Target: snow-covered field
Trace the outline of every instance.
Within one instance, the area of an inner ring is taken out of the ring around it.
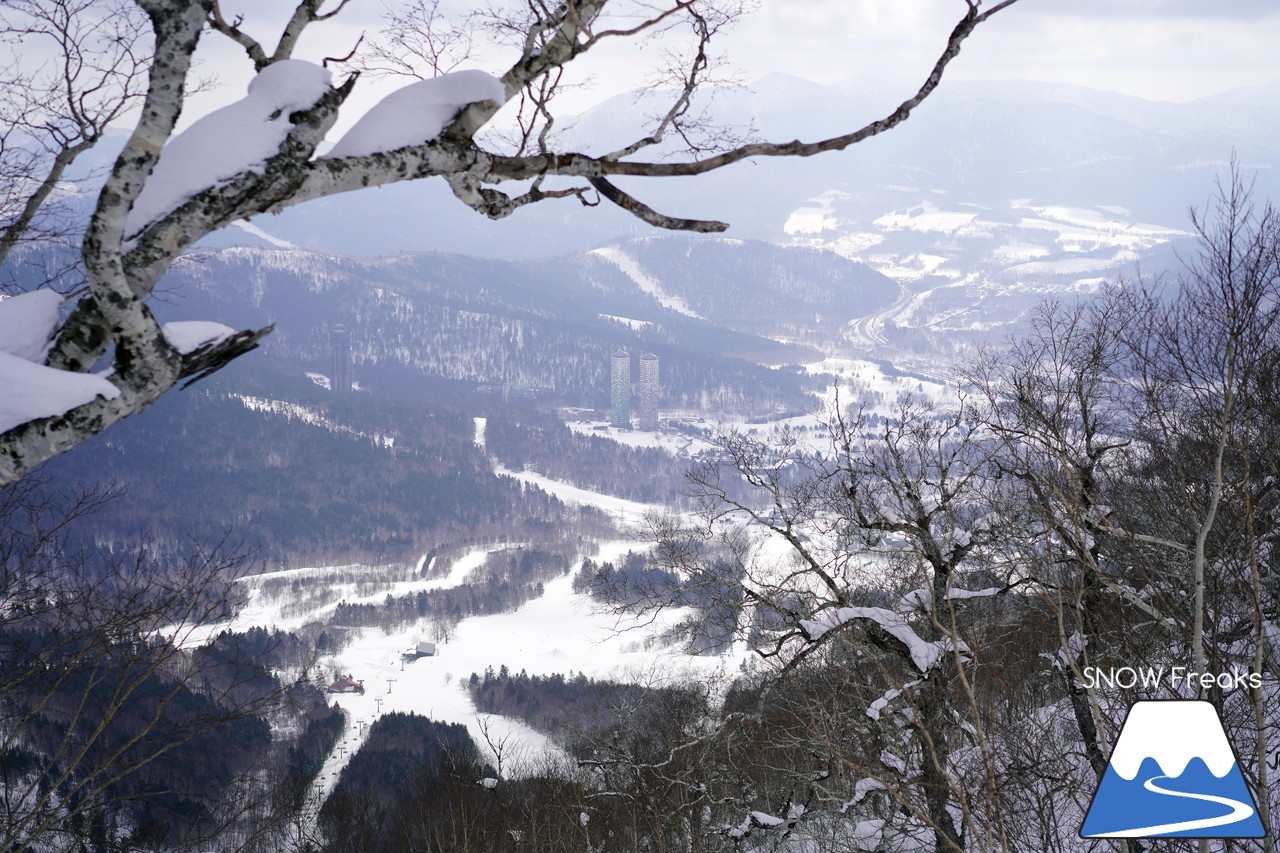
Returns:
[[[566,574],[544,583],[544,594],[512,612],[466,618],[455,626],[446,642],[437,642],[437,655],[404,662],[400,653],[437,636],[428,618],[393,631],[373,627],[356,629],[343,649],[317,662],[327,675],[348,675],[364,684],[365,692],[332,697],[348,714],[347,732],[325,764],[320,790],[327,793],[377,716],[393,711],[414,712],[438,721],[465,724],[484,753],[496,763],[501,752],[503,774],[519,775],[537,770],[545,762],[564,758],[557,745],[519,721],[478,712],[465,688],[469,675],[502,668],[537,675],[583,673],[588,676],[650,683],[689,678],[730,680],[750,654],[742,643],[721,657],[692,657],[660,640],[664,632],[687,613],[672,610],[653,620],[614,615],[572,590],[572,578],[581,566],[580,560]],[[520,548],[518,544],[476,546],[437,568],[424,557],[415,565],[373,568],[356,565],[291,569],[252,576],[242,581],[248,602],[232,624],[212,627],[242,630],[255,626],[294,631],[309,623],[330,621],[339,603],[378,603],[391,596],[458,587],[495,552]],[[568,503],[595,506],[611,516],[625,532],[662,507],[605,495],[529,471],[511,471],[495,466],[495,473],[536,486]],[[890,377],[874,362],[830,358],[810,369],[843,378],[842,405],[855,401],[846,392],[877,392],[890,401],[899,391],[921,388],[918,380]],[[594,428],[595,424],[575,423],[572,428],[629,444],[660,448],[687,458],[712,448],[708,442],[679,435]],[[811,433],[816,444],[827,437],[816,415],[804,415],[769,424],[723,423],[760,434],[782,424]],[[600,543],[592,559],[611,562],[646,545],[626,538]],[[485,447],[487,420],[475,418],[473,440],[479,448]],[[246,405],[270,406],[270,401],[246,400]],[[822,403],[828,406],[836,401],[834,389]],[[310,421],[311,412],[286,412]]]
[[[429,619],[391,632],[378,628],[360,628],[344,649],[317,662],[325,673],[348,675],[363,683],[366,693],[335,695],[333,700],[348,713],[347,731],[325,764],[320,788],[327,793],[377,716],[393,711],[415,712],[437,721],[466,724],[485,756],[497,763],[496,746],[501,753],[503,774],[518,776],[563,757],[555,743],[517,720],[477,712],[465,687],[470,674],[505,667],[538,675],[583,673],[590,677],[668,683],[675,678],[709,678],[736,673],[747,651],[741,645],[723,657],[691,657],[659,641],[660,634],[686,614],[678,609],[644,621],[603,611],[588,598],[572,592],[572,577],[581,566],[579,561],[567,573],[544,584],[545,594],[513,612],[467,618],[458,623],[447,642],[437,644],[437,655],[403,662],[400,653],[434,637]],[[425,558],[411,569],[391,570],[351,566],[294,569],[252,576],[242,581],[249,600],[233,623],[211,627],[213,632],[228,627],[241,631],[253,626],[291,630],[331,616],[338,603],[378,602],[391,595],[458,586],[494,552],[519,547],[508,544],[475,548],[454,560],[446,574],[422,579]],[[595,493],[532,473],[499,471],[504,475],[532,483],[569,502],[598,506],[626,526],[658,507]],[[601,543],[592,558],[598,561],[614,560],[645,546],[627,538]],[[315,609],[299,609],[308,588],[324,593]],[[483,422],[476,423],[476,440],[483,442]]]
[[[569,504],[595,506],[625,524],[635,525],[641,522],[646,515],[662,510],[659,505],[643,503],[594,492],[532,472],[517,472],[499,468],[496,473],[533,485]]]
[[[584,596],[572,592],[572,572],[545,583],[545,594],[513,612],[468,618],[459,623],[448,642],[437,645],[437,655],[404,662],[399,654],[429,636],[430,624],[426,621],[395,632],[363,627],[343,650],[318,661],[323,671],[349,675],[363,683],[367,692],[332,697],[348,714],[347,732],[324,766],[322,785],[328,791],[377,716],[392,711],[414,712],[438,721],[466,724],[485,756],[497,761],[491,747],[500,745],[504,774],[520,776],[562,756],[556,744],[519,721],[477,712],[465,687],[469,675],[507,666],[511,671],[541,675],[582,672],[591,677],[654,682],[735,672],[741,663],[742,648],[725,657],[690,657],[656,641],[659,634],[682,616],[683,611],[671,611],[652,623],[604,612]],[[265,599],[260,593],[268,580],[295,579],[310,585],[326,584],[331,575],[350,572],[354,567],[300,569],[266,574],[246,579],[251,601],[230,627],[242,630],[255,625],[289,630],[327,614],[332,605],[313,613],[285,615],[281,610],[287,599]],[[382,600],[386,595],[456,586],[485,561],[491,550],[507,550],[478,548],[455,560],[447,576],[420,581],[391,583],[377,593],[342,599],[349,602]],[[628,539],[603,543],[594,559],[615,561],[639,545]]]
[[[293,402],[261,398],[242,394],[232,395],[251,411],[264,412],[322,427],[331,431],[365,439],[375,444],[385,447],[392,447],[396,441],[394,436],[364,433],[334,422],[316,410]],[[328,387],[327,377],[322,387]],[[307,374],[314,377],[319,374]]]
[[[575,432],[586,435],[601,436],[613,441],[633,447],[645,447],[662,449],[676,456],[692,457],[712,448],[711,444],[703,440],[680,434],[654,431],[619,429],[609,426],[608,421],[567,421],[566,425]]]
[[[487,758],[498,761],[491,747],[501,745],[504,774],[518,776],[537,770],[543,762],[559,758],[558,746],[517,720],[477,712],[465,687],[470,674],[506,666],[512,671],[540,675],[583,672],[589,676],[631,680],[733,670],[740,662],[735,658],[693,658],[652,643],[657,633],[681,614],[669,613],[658,623],[644,625],[597,610],[587,598],[571,592],[572,575],[565,575],[546,584],[544,595],[513,612],[468,618],[459,623],[449,642],[437,645],[437,655],[404,663],[399,654],[425,637],[426,624],[391,633],[375,628],[361,629],[357,638],[336,655],[321,660],[321,665],[364,682],[365,694],[336,696],[335,701],[349,713],[349,738],[356,739],[379,714],[394,711],[414,712],[438,721],[465,724]],[[636,543],[621,541],[604,544],[597,559],[617,559]],[[355,744],[350,741],[345,755],[334,755],[326,767],[326,786],[332,783]],[[477,565],[488,552],[480,549],[467,557]]]

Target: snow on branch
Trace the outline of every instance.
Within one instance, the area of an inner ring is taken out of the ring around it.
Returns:
[[[300,60],[285,60],[265,67],[249,84],[246,98],[208,114],[168,142],[127,217],[125,233],[130,237],[199,193],[244,172],[263,173],[266,161],[277,153],[292,128],[291,114],[311,109],[330,91],[331,75],[325,68]]]
[[[52,290],[42,289],[0,300],[0,387],[5,391],[0,397],[0,433],[37,418],[55,417],[97,398],[114,399],[121,393],[113,384],[100,376],[58,370],[44,366],[43,361],[58,322],[62,296]]]
[[[164,324],[161,328],[166,341],[178,352],[184,355],[192,353],[204,346],[220,343],[236,333],[235,329],[219,323],[204,321],[179,321]]]
[[[416,82],[390,93],[358,120],[355,124],[325,156],[330,159],[370,155],[423,144],[435,140],[463,109],[471,104],[490,101],[500,105],[505,101],[505,89],[502,81],[485,72],[477,70],[463,70]]]
[[[806,812],[806,808],[800,804],[792,804],[788,809],[787,818],[781,818],[762,811],[751,811],[740,824],[727,830],[728,837],[735,840],[741,840],[750,836],[755,829],[769,830],[781,827],[793,828]]]
[[[931,609],[932,599],[932,590],[928,588],[918,588],[907,593],[900,600],[897,606],[898,612],[903,613],[917,612],[926,613]],[[996,596],[1002,592],[1004,588],[992,587],[979,590],[949,589],[947,593],[946,600],[953,601]]]
[[[64,300],[61,295],[51,289],[40,289],[34,291],[0,299],[0,353],[5,353],[32,362],[42,363],[58,326],[60,308]]]
[[[120,393],[118,388],[100,376],[52,369],[0,351],[0,387],[4,387],[4,394],[0,396],[0,433],[36,419],[59,416],[100,396],[106,399],[115,399]]]
[[[886,691],[882,696],[871,703],[865,711],[867,717],[873,720],[879,720],[886,711],[890,703],[905,692],[913,690],[922,684],[922,680],[915,680],[902,685],[900,688],[892,688]]]
[[[798,625],[810,642],[816,642],[829,632],[846,624],[859,620],[870,621],[903,644],[913,664],[920,673],[927,673],[938,662],[942,655],[956,647],[950,638],[929,642],[922,639],[900,614],[883,608],[875,607],[844,607],[827,613],[815,620],[801,620]],[[959,651],[967,651],[965,644],[958,642]]]
[[[855,785],[854,794],[852,798],[841,806],[838,811],[843,814],[863,800],[867,794],[874,790],[887,790],[886,785],[881,781],[873,777],[869,777],[859,780]]]

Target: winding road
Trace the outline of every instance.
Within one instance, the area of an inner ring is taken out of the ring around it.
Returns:
[[[883,334],[883,328],[888,319],[908,306],[916,295],[904,284],[898,281],[899,293],[895,302],[887,307],[849,322],[846,327],[846,339],[856,350],[862,349],[871,354],[876,354],[885,357],[891,352],[889,343]]]
[[[1215,795],[1183,792],[1163,788],[1155,784],[1157,780],[1171,778],[1167,776],[1157,776],[1145,781],[1143,787],[1154,793],[1215,803],[1232,808],[1231,812],[1223,816],[1144,827],[1117,832],[1108,832],[1106,837],[1123,837],[1142,838],[1229,825],[1248,818],[1255,814],[1252,805],[1240,801]]]

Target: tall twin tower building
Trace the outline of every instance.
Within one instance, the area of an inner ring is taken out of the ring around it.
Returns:
[[[639,381],[637,387],[637,425],[640,430],[656,431],[658,426],[659,372],[659,358],[651,352],[639,356]],[[632,391],[631,374],[631,355],[624,349],[620,349],[611,356],[611,426],[618,428],[630,428]]]
[[[330,330],[331,359],[330,386],[331,391],[338,393],[350,393],[353,389],[351,369],[350,344],[350,335],[348,329],[343,325],[337,325]]]

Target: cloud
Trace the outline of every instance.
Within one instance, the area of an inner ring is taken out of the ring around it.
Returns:
[[[1232,0],[1218,4],[1204,0],[1025,0],[997,15],[973,36],[946,74],[948,81],[980,79],[1025,79],[1076,84],[1155,99],[1179,101],[1280,79],[1280,58],[1274,48],[1274,25],[1280,23],[1280,5],[1273,0]],[[827,84],[854,79],[906,78],[889,94],[905,96],[929,70],[966,7],[963,0],[760,0],[759,7],[719,40],[728,59],[748,82],[776,71]],[[645,68],[659,51],[612,43],[589,55],[573,78],[579,82],[592,78],[593,88],[567,91],[562,107],[567,113],[647,83]],[[309,28],[297,55],[314,61],[347,53],[363,33],[373,37],[381,25],[382,3],[355,3],[335,19]],[[189,114],[194,117],[241,95],[250,70],[239,48],[211,34],[202,46],[206,71],[217,71],[228,87],[195,99]],[[257,3],[253,0],[222,0],[227,15],[244,11],[255,35],[271,42],[293,3]],[[345,128],[362,109],[402,81],[362,79],[340,123]],[[498,50],[479,56],[472,66],[500,74],[511,52]],[[443,0],[450,13],[460,14],[482,5],[480,0]]]
[[[1026,0],[997,15],[973,36],[948,71],[948,79],[1029,79],[1077,84],[1162,100],[1185,100],[1244,86],[1261,85],[1280,77],[1272,27],[1258,26],[1261,19],[1280,23],[1280,5],[1271,0],[1237,0],[1217,4],[1198,0]],[[745,20],[733,39],[730,55],[738,66],[753,72],[783,71],[820,82],[889,74],[923,75],[936,59],[950,30],[965,12],[961,0],[857,0],[765,0],[759,13]]]
[[[1255,21],[1280,16],[1273,0],[1233,0],[1223,3],[1215,3],[1204,0],[1072,0],[1068,6],[1065,2],[1039,7],[1047,12],[1084,17],[1098,17],[1112,19],[1123,17],[1148,18],[1183,18],[1221,20]]]

